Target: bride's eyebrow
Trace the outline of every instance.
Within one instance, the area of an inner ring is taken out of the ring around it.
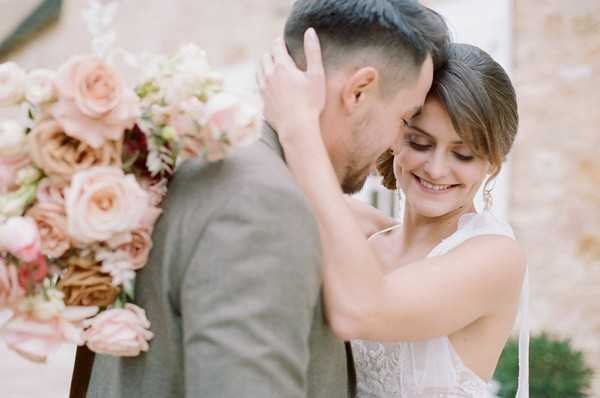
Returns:
[[[422,134],[428,137],[433,140],[437,140],[436,139],[433,135],[422,129],[414,125],[409,125],[409,128],[413,129]],[[459,140],[452,142],[452,144],[457,145],[461,145],[465,144],[464,141],[460,140]]]

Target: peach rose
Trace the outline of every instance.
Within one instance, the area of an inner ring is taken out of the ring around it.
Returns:
[[[27,211],[26,215],[34,220],[38,226],[41,242],[41,253],[50,258],[60,258],[70,247],[70,238],[67,232],[67,220],[64,205],[48,202],[39,202]]]
[[[71,180],[71,186],[67,189],[65,200],[69,234],[73,239],[83,243],[99,242],[108,240],[121,233],[127,234],[133,230],[143,225],[150,207],[150,197],[139,185],[133,175],[125,175],[121,169],[110,167],[94,167],[87,170],[76,173]]]
[[[28,136],[31,156],[33,160],[47,175],[59,177],[68,180],[76,171],[87,169],[93,166],[121,166],[122,141],[109,141],[98,148],[94,148],[83,142],[66,135],[63,128],[55,121],[46,121],[35,127]]]
[[[8,264],[4,259],[0,258],[0,308],[4,308],[16,304],[18,300],[24,296],[25,292],[18,282],[18,274],[16,266],[12,264]]]
[[[64,343],[70,343],[80,345],[84,344],[84,320],[93,316],[98,312],[98,307],[74,307],[65,307],[61,313],[48,320],[38,320],[30,312],[17,312],[4,326],[0,331],[9,349],[34,362],[45,363],[48,356],[54,352]]]
[[[145,266],[148,260],[150,252],[153,246],[151,234],[145,230],[137,230],[132,232],[132,241],[129,243],[118,248],[128,253],[135,270],[139,269]]]
[[[142,351],[146,352],[149,348],[148,341],[153,338],[153,333],[149,330],[150,324],[143,309],[133,304],[126,304],[124,308],[116,308],[105,311],[93,318],[84,322],[88,328],[85,333],[86,344],[90,350],[100,354],[104,354],[118,356],[138,356]]]
[[[129,263],[130,263],[133,270],[137,270],[143,267],[147,262],[152,245],[151,235],[147,230],[139,229],[132,232],[132,237],[131,241],[122,245],[117,248],[117,252],[125,253]]]
[[[19,171],[27,166],[32,162],[28,155],[21,155],[23,156],[11,157],[4,157],[0,158],[0,195],[5,194],[17,188],[17,176]]]
[[[39,232],[36,224],[34,220],[28,217],[10,217],[0,225],[0,250],[6,250],[16,257],[25,262],[32,262],[39,258],[41,247]]]
[[[37,199],[39,203],[47,203],[59,205],[64,207],[65,199],[65,189],[69,186],[68,182],[62,179],[53,177],[47,177],[42,180],[38,185],[37,190]]]
[[[114,69],[99,58],[94,56],[85,57],[79,56],[71,59],[59,69],[56,80],[56,85],[58,92],[58,102],[50,108],[50,112],[63,126],[67,134],[84,142],[93,148],[98,149],[108,140],[120,140],[125,130],[133,127],[139,112],[139,100],[134,91],[127,87],[122,78]]]

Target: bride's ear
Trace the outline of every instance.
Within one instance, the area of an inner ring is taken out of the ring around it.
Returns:
[[[354,72],[347,79],[342,89],[342,101],[344,108],[347,112],[352,113],[372,97],[377,94],[379,90],[380,76],[378,71],[372,67],[363,67]]]

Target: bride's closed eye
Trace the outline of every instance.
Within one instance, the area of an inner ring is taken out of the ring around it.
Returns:
[[[426,151],[433,147],[432,142],[427,138],[415,133],[410,133],[406,135],[406,141],[409,146],[413,149],[422,152]]]

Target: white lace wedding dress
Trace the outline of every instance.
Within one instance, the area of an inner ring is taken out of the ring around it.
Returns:
[[[387,343],[357,340],[352,342],[352,346],[357,375],[357,398],[485,398],[494,396],[491,392],[491,385],[485,381],[464,365],[447,336],[442,336],[427,341]],[[429,253],[428,257],[441,255],[456,247],[468,239],[480,235],[502,235],[514,238],[511,226],[497,219],[489,212],[465,214],[461,218],[456,232],[442,241]],[[529,338],[528,315],[528,277],[526,273],[521,296],[519,311],[519,386],[516,398],[528,398],[528,352]],[[371,238],[395,228],[395,227],[374,234]]]

